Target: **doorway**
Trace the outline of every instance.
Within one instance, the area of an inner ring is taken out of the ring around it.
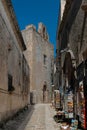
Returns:
[[[43,86],[43,103],[47,103],[48,101],[48,92],[47,87],[47,83],[45,82]]]

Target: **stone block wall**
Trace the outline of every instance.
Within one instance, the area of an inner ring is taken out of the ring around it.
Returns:
[[[72,50],[77,62],[77,66],[79,64],[84,60],[83,54],[86,50],[87,46],[86,42],[87,44],[87,32],[86,34],[87,30],[87,16],[86,14],[85,23],[84,22],[85,13],[82,9],[82,7],[81,9],[82,3],[78,12],[75,20],[73,24],[69,35],[69,39],[70,49]]]
[[[29,72],[29,66],[28,66],[27,62],[26,62],[23,67],[22,59],[23,61],[23,47],[18,44],[22,43],[20,42],[20,38],[18,34],[15,34],[15,28],[14,28],[11,26],[15,24],[12,21],[10,16],[9,15],[9,11],[5,9],[4,1],[0,0],[0,121],[9,117],[10,116],[11,116],[21,108],[22,108],[29,103],[28,100],[28,96],[29,92],[26,96],[26,94],[22,92],[24,85],[23,87],[23,82],[26,82],[24,81],[23,80],[23,75],[22,71],[25,67],[27,70],[27,71],[25,74],[25,76],[29,78],[29,73],[27,75],[27,72]],[[29,91],[29,82],[26,85],[26,89],[27,87]],[[10,82],[11,86],[9,86],[9,76],[10,78]],[[10,87],[12,88],[9,88]],[[11,89],[13,90],[10,90]]]

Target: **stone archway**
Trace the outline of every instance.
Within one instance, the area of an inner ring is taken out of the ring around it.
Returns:
[[[76,61],[72,51],[70,50],[69,49],[66,53],[64,62],[63,67],[63,74],[65,75],[65,79],[64,94],[65,94],[64,97],[65,95],[64,100],[65,98],[64,103],[64,108],[67,112],[71,112],[72,113],[72,117],[75,112],[74,108],[75,109],[76,108],[74,103],[75,99],[76,101],[75,96],[72,95],[75,94],[76,79],[75,73]],[[70,103],[72,104],[69,104]]]
[[[76,62],[73,52],[70,50],[69,49],[66,53],[63,67],[63,72],[66,78],[66,83],[67,87],[70,86],[71,86],[72,90],[73,88],[73,83],[75,79],[75,72]]]

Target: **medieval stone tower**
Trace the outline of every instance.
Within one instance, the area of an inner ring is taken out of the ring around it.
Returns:
[[[32,102],[35,103],[48,102],[50,101],[51,93],[51,87],[53,80],[53,63],[54,51],[53,46],[49,41],[49,37],[47,33],[46,28],[42,23],[39,23],[38,30],[37,32],[36,29],[34,25],[30,25],[25,28],[26,29],[22,31],[22,33],[25,43],[27,47],[27,49],[24,54],[29,64],[30,70],[30,89]]]

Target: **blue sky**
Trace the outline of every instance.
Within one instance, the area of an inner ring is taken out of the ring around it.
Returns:
[[[20,29],[23,30],[26,26],[30,24],[34,24],[36,27],[37,29],[38,27],[38,23],[41,22],[46,26],[48,34],[49,34],[49,38],[51,43],[54,44],[54,54],[55,56],[56,44],[56,32],[57,28],[58,16],[59,4],[59,0],[12,0],[13,5],[16,15]]]

